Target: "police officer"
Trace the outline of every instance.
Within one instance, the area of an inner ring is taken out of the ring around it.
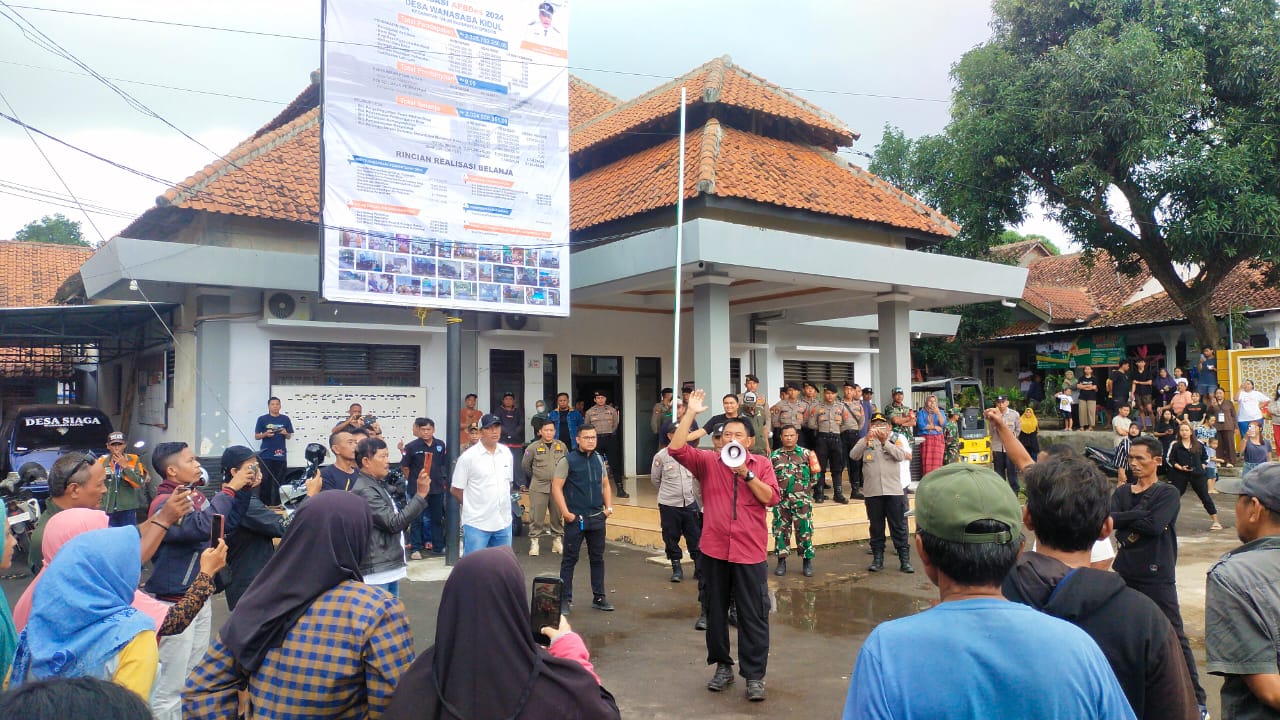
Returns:
[[[851,381],[845,381],[842,388],[842,402],[854,418],[854,428],[842,431],[841,436],[843,445],[842,458],[847,457],[850,450],[865,433],[866,418],[870,416],[864,407],[860,385]],[[848,470],[852,499],[863,499],[862,488],[862,470],[861,463],[849,462]]]
[[[681,582],[684,578],[682,563],[683,553],[678,542],[683,537],[694,565],[694,574],[697,581],[700,615],[694,626],[696,630],[706,630],[705,590],[700,569],[700,542],[702,526],[701,493],[698,481],[688,469],[671,458],[665,446],[654,456],[651,467],[650,479],[657,491],[662,536],[666,555],[671,564],[671,582]],[[667,422],[661,430],[668,436],[674,433],[675,423]]]
[[[594,394],[594,405],[585,412],[585,422],[596,428],[599,452],[605,457],[611,477],[617,490],[616,497],[624,499],[630,497],[626,492],[621,468],[620,445],[617,430],[620,423],[620,412],[607,402],[607,395],[598,389]]]
[[[772,426],[778,438],[780,447],[780,434],[781,428],[790,425],[798,429],[804,426],[807,409],[807,405],[799,399],[800,395],[800,387],[795,382],[787,383],[787,398],[774,405],[775,411],[771,419]]]
[[[513,458],[521,457],[524,448],[525,438],[525,431],[522,411],[516,406],[514,393],[506,392],[502,397],[500,406],[496,409],[494,414],[499,418],[501,430],[500,444],[506,446],[511,450]],[[523,488],[529,484],[521,469],[519,463],[513,462],[512,466],[513,476],[513,488]]]
[[[906,437],[909,442],[913,439],[915,424],[914,411],[904,403],[904,390],[900,387],[895,387],[892,392],[892,401],[883,408],[883,413],[890,423],[892,430]]]
[[[797,445],[798,431],[794,426],[785,426],[781,431],[782,446],[770,455],[781,493],[781,500],[773,509],[773,520],[772,529],[775,539],[775,551],[777,555],[776,576],[786,575],[786,560],[789,554],[789,541],[793,525],[795,531],[797,548],[803,556],[803,576],[813,577],[812,560],[814,556],[812,540],[812,506],[808,492],[812,477],[821,472],[818,457],[812,452]]]
[[[555,426],[548,423],[539,428],[539,438],[525,450],[521,463],[522,470],[530,480],[528,487],[531,519],[529,556],[538,556],[541,534],[550,534],[553,538],[552,553],[562,553],[564,529],[562,516],[551,501],[552,480],[558,463],[567,456],[568,446],[555,438]],[[550,517],[549,528],[545,518],[549,513]]]
[[[816,439],[816,454],[821,466],[814,485],[814,502],[825,503],[825,473],[830,470],[831,483],[834,489],[834,501],[840,504],[847,504],[840,477],[844,467],[842,433],[854,429],[853,417],[846,406],[836,400],[836,387],[830,383],[825,383],[823,389],[822,402],[812,405],[808,412],[807,424]]]
[[[875,413],[870,420],[868,434],[850,450],[850,461],[863,463],[864,492],[873,560],[868,571],[877,572],[884,568],[885,540],[885,525],[887,521],[893,543],[899,555],[901,573],[915,573],[909,561],[909,549],[906,516],[907,504],[902,481],[901,464],[910,460],[910,450],[907,439],[896,431],[891,431],[889,421],[883,413]]]

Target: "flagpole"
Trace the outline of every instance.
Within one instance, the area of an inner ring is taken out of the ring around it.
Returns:
[[[673,399],[672,416],[673,422],[677,419],[681,394],[681,386],[679,366],[680,360],[681,311],[682,283],[683,235],[686,119],[686,89],[682,86],[680,98],[679,121],[678,166],[676,209],[676,242],[674,266],[674,318],[672,376]]]

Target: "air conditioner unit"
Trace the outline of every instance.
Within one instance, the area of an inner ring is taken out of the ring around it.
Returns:
[[[264,292],[263,318],[267,320],[281,320],[304,321],[311,319],[311,301],[309,296],[305,295],[286,292]]]

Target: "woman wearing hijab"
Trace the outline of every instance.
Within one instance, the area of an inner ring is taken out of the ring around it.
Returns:
[[[413,639],[400,600],[383,589],[364,585],[358,568],[368,548],[373,517],[364,499],[346,492],[322,492],[310,498],[300,507],[275,554],[248,588],[202,660],[191,673],[183,694],[183,720],[209,720],[238,717],[238,694],[246,690],[251,718],[381,718],[402,673],[413,660]]]
[[[181,601],[171,606],[135,589],[131,606],[154,620],[156,635],[160,637],[179,634],[185,629],[214,591],[213,577],[226,563],[226,546],[205,550],[200,559],[200,572]],[[68,541],[84,533],[108,528],[109,516],[99,509],[71,508],[60,512],[50,518],[42,540],[42,554],[45,559],[54,558]],[[34,594],[44,574],[43,570],[32,581],[14,606],[13,619],[18,630],[25,628],[31,615]],[[154,553],[155,545],[140,541],[141,555],[143,561]]]
[[[9,606],[2,589],[0,589],[0,688],[6,684],[14,655],[16,651],[18,638],[14,623],[10,615]],[[6,570],[10,567],[17,541],[7,523],[3,527],[3,543],[0,547],[0,570]]]
[[[427,720],[450,718],[461,720],[530,720],[572,718],[587,720],[620,718],[613,696],[599,684],[581,639],[562,617],[559,629],[541,629],[552,640],[549,650],[538,645],[529,624],[530,613],[524,576],[509,546],[472,552],[458,561],[446,582],[439,605],[435,642],[405,673],[385,717],[389,720]]]
[[[1021,416],[1018,438],[1020,442],[1031,456],[1036,458],[1039,454],[1040,446],[1038,436],[1038,418],[1032,406],[1028,404]]]
[[[140,537],[135,527],[119,527],[86,532],[68,541],[45,569],[34,595],[31,617],[20,636],[9,685],[10,689],[30,681],[58,678],[91,677],[112,681],[147,699],[155,679],[159,658],[154,619],[131,607],[140,577]]]

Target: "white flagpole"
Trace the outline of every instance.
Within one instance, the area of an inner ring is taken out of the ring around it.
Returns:
[[[680,349],[682,283],[683,234],[685,157],[686,111],[686,89],[682,86],[679,113],[679,137],[676,212],[676,243],[674,267],[674,319],[672,377],[673,400],[672,417],[673,422],[677,419],[681,394],[681,385],[679,368]]]

